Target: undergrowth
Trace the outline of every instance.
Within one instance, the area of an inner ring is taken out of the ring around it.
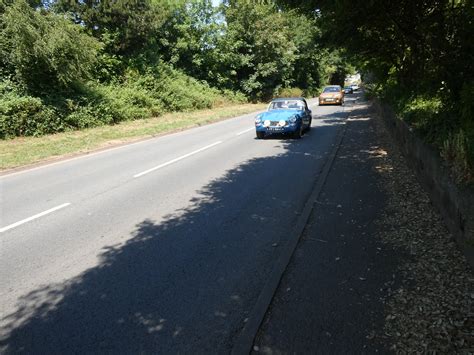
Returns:
[[[449,167],[455,179],[459,183],[467,185],[474,185],[474,104],[472,100],[474,83],[462,85],[458,100],[450,100],[448,95],[442,92],[418,94],[409,94],[401,86],[391,83],[387,85],[366,85],[367,95],[371,97],[377,97],[389,104],[394,109],[397,116],[407,122],[422,139],[437,149],[440,155]]]

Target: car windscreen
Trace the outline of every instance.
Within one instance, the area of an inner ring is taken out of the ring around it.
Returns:
[[[299,110],[304,110],[305,106],[304,102],[300,100],[275,100],[277,101],[272,101],[269,106],[268,110],[286,110],[290,109]]]
[[[338,92],[341,90],[337,87],[328,87],[324,88],[323,92],[325,93],[332,92]]]

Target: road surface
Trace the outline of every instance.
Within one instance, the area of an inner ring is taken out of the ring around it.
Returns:
[[[118,353],[188,353],[228,352],[239,335],[272,267],[297,220],[353,104],[354,98],[347,98],[345,107],[332,106],[318,107],[315,100],[309,101],[313,114],[312,130],[299,140],[278,137],[256,140],[253,122],[255,114],[242,116],[213,124],[0,177],[1,199],[0,238],[0,299],[1,319],[0,352],[71,353],[109,352]]]

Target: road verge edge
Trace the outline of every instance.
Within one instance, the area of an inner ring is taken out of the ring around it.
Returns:
[[[273,268],[253,308],[250,313],[247,321],[240,334],[237,338],[230,353],[234,355],[249,354],[252,350],[253,342],[281,280],[304,231],[315,204],[325,184],[346,132],[346,124],[343,124],[336,137],[335,142],[329,155],[321,170],[318,173],[312,192],[307,200],[288,241],[284,246],[283,250]],[[355,107],[354,106],[346,119],[350,117]]]

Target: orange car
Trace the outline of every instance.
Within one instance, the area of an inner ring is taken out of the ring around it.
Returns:
[[[337,85],[331,85],[325,87],[319,97],[319,105],[330,104],[332,104],[343,105],[344,101],[344,92],[341,86]]]

